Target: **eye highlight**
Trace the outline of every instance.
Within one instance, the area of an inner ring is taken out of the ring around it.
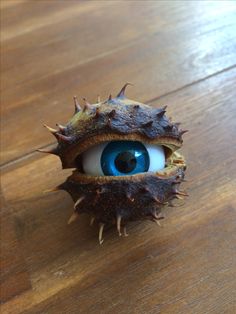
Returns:
[[[117,176],[132,175],[145,172],[154,172],[163,169],[165,166],[165,154],[162,146],[151,144],[145,144],[138,141],[113,141],[109,142],[104,142],[92,147],[82,154],[82,167],[85,174],[96,176]]]

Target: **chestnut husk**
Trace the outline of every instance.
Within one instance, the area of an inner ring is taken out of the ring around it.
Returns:
[[[185,197],[187,193],[179,190],[179,186],[184,180],[186,165],[184,158],[177,150],[181,147],[183,142],[182,135],[188,131],[179,128],[180,124],[171,122],[166,115],[166,107],[156,108],[126,98],[125,92],[128,82],[114,99],[111,95],[106,101],[89,104],[86,99],[83,108],[78,102],[78,98],[74,97],[75,112],[71,120],[64,126],[57,124],[58,130],[45,126],[56,138],[58,142],[57,146],[49,151],[40,151],[57,155],[61,160],[62,168],[76,168],[66,181],[53,190],[64,190],[68,192],[74,201],[74,212],[70,219],[69,223],[77,219],[79,215],[85,213],[91,215],[91,223],[97,221],[99,225],[99,243],[103,242],[102,234],[104,226],[116,224],[119,235],[122,235],[121,229],[122,225],[124,229],[123,235],[127,235],[125,227],[128,221],[142,220],[146,219],[158,222],[163,218],[161,211],[166,206],[173,206],[173,200]],[[118,140],[131,140],[160,145],[164,146],[166,157],[166,165],[164,169],[155,173],[149,172],[123,176],[91,176],[84,173],[81,159],[82,153],[92,146],[105,141],[115,141]]]

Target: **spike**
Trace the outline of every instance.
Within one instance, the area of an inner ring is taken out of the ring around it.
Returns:
[[[75,211],[71,216],[68,221],[68,225],[75,221],[79,218],[79,214]]]
[[[100,115],[100,109],[101,108],[97,107],[95,113],[96,118],[98,118]]]
[[[79,104],[77,97],[78,96],[75,96],[73,97],[74,101],[75,109],[75,113],[73,114],[79,113],[77,112],[81,111],[82,108],[81,107]]]
[[[92,107],[89,103],[85,103],[85,104],[83,108],[83,112],[88,111],[86,110],[92,109]]]
[[[86,105],[90,106],[91,105],[84,96],[83,98],[83,102],[84,101]]]
[[[108,114],[108,115],[110,118],[114,118],[114,117],[116,114],[116,110],[115,109],[111,110]]]
[[[56,124],[60,131],[64,132],[66,129],[66,127],[58,123]]]
[[[93,215],[90,220],[90,226],[92,226],[95,220],[95,217]]]
[[[159,220],[154,219],[153,221],[160,227],[161,227],[161,222],[160,224]]]
[[[101,101],[100,95],[98,95],[97,98],[97,103],[100,103]]]
[[[119,236],[122,236],[121,231],[121,219],[122,219],[121,215],[117,215],[117,229]]]
[[[162,118],[164,115],[166,111],[165,110],[161,110],[158,114],[157,112],[157,117],[160,118]]]
[[[107,126],[111,127],[111,119],[109,117],[107,121]]]
[[[108,101],[112,100],[112,95],[110,94],[108,98]]]
[[[84,200],[85,197],[83,196],[79,198],[74,205],[74,209],[76,209],[76,208],[79,204],[80,203]]]
[[[87,110],[92,108],[92,105],[88,102],[86,98],[83,98],[83,99],[85,103],[84,107],[83,108],[83,112],[85,112]]]
[[[174,198],[176,198],[180,200],[184,200],[185,199],[177,194],[176,195],[175,193]]]
[[[145,186],[140,188],[140,192],[145,193],[150,193],[150,189],[149,191],[148,187]]]
[[[122,88],[119,93],[118,92],[117,98],[125,97],[125,90],[128,85],[132,85],[131,86],[133,85],[130,83],[126,83]]]
[[[95,114],[95,118],[98,118],[100,115],[100,111],[99,107],[96,107]]]
[[[154,220],[158,219],[157,215],[155,210],[151,210],[151,213],[150,214],[152,218],[152,220]]]
[[[50,127],[45,124],[42,125],[49,130],[49,133],[50,131],[53,135],[58,132],[57,130]]]
[[[66,182],[61,183],[63,184],[58,185],[58,189],[64,191],[62,190],[67,191],[68,191],[68,183]]]
[[[147,122],[142,124],[143,127],[148,127],[152,126],[153,122],[153,120],[151,120]]]
[[[157,215],[157,212],[154,210],[152,210],[151,214],[153,218],[158,220],[163,219],[164,219],[163,215],[162,217],[160,211]]]
[[[59,133],[56,133],[54,134],[58,141],[59,143],[59,141],[64,142],[71,142],[73,138],[72,137],[63,135]]]
[[[157,203],[161,205],[166,205],[166,203],[161,202],[157,197],[153,197],[153,198],[155,201]]]
[[[96,194],[98,195],[103,193],[103,187],[96,189]]]
[[[96,192],[97,195],[102,194],[106,192],[106,188],[105,187],[101,187],[97,189]]]
[[[129,233],[128,235],[127,231],[125,226],[123,230],[124,234],[123,233],[124,237],[128,237]]]
[[[104,241],[103,237],[102,239],[103,234],[104,224],[102,223],[100,223],[99,232],[99,240],[100,246]]]
[[[127,199],[131,202],[135,202],[133,201],[136,199],[132,198],[131,193],[127,192],[126,195]]]
[[[152,211],[151,216],[152,214],[153,219],[152,217],[152,221],[153,221],[160,226],[161,226],[160,222],[158,221],[165,218],[162,216],[161,217],[161,213],[157,214],[156,211]]]
[[[168,207],[181,207],[184,205],[182,204],[175,204],[174,205],[173,200],[172,200],[168,202]]]
[[[59,154],[57,150],[57,148],[54,148],[49,150],[37,149],[36,151],[43,153],[47,153],[52,154],[59,156]]]
[[[186,192],[177,190],[174,190],[174,193],[180,195],[185,196],[189,196]]]
[[[156,115],[158,118],[162,118],[164,115],[166,111],[167,106],[163,106],[162,108],[158,109],[158,113],[157,111]]]
[[[61,186],[57,186],[51,189],[48,189],[42,192],[45,193],[49,193],[58,191],[63,190],[59,187]]]
[[[179,132],[181,136],[186,133],[190,131],[188,130],[180,130],[180,132]]]

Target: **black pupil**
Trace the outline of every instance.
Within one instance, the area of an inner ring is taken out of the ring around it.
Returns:
[[[118,154],[115,160],[115,165],[118,171],[122,172],[123,173],[128,173],[134,170],[136,166],[137,162],[137,161],[134,155],[130,152],[122,152]]]

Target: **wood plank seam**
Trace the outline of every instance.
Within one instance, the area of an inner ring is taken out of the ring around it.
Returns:
[[[205,77],[198,80],[192,82],[181,87],[171,91],[167,93],[165,93],[159,96],[146,101],[143,102],[145,103],[151,103],[155,101],[157,101],[165,97],[173,94],[183,90],[194,85],[209,79],[215,76],[219,75],[223,73],[231,70],[235,68],[236,67],[236,63],[235,65],[225,68],[222,70],[218,71],[213,74],[206,76]],[[32,155],[39,153],[35,150],[25,154],[15,159],[13,159],[4,163],[0,166],[0,170],[4,170],[11,166],[12,165],[22,161],[23,160],[28,158],[29,157],[34,156]],[[38,148],[39,149],[47,149],[51,147],[56,143],[54,142],[44,145]]]

